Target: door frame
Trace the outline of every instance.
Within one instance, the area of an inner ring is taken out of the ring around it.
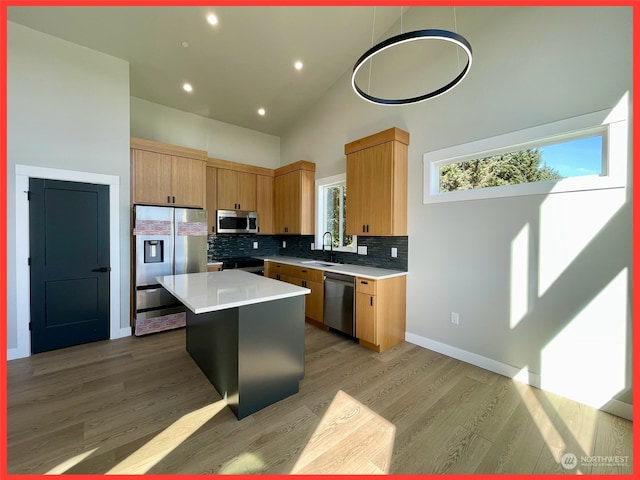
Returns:
[[[110,263],[111,268],[109,301],[110,309],[110,340],[131,335],[131,328],[120,328],[121,303],[120,298],[121,283],[120,252],[120,208],[119,204],[120,188],[120,180],[118,176],[24,165],[15,165],[15,201],[16,223],[15,237],[16,245],[16,298],[17,330],[17,347],[7,351],[7,360],[31,356],[31,342],[29,329],[30,315],[30,270],[28,265],[29,251],[29,205],[26,192],[29,190],[29,177],[109,185]]]

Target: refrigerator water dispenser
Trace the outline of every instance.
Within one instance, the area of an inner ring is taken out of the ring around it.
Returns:
[[[163,252],[164,240],[144,240],[144,263],[162,263],[164,258]]]

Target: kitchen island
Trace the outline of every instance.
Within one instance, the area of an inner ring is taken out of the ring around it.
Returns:
[[[198,273],[157,277],[158,282],[187,307],[186,348],[188,352],[237,417],[241,419],[263,408],[298,392],[299,382],[304,376],[304,316],[305,295],[311,293],[309,289],[281,282],[239,270],[228,270],[218,272]]]

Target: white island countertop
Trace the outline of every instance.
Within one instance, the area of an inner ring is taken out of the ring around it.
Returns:
[[[311,293],[310,289],[297,286],[236,269],[214,272],[196,273],[156,277],[161,285],[195,314],[210,312],[297,296]]]

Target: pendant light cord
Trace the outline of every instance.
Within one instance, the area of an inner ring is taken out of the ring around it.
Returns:
[[[373,14],[372,32],[371,41],[371,45],[373,48],[374,42],[375,21],[376,15],[376,8],[374,5]],[[367,93],[370,93],[370,88],[372,71],[372,67],[373,59],[369,59],[369,73],[368,84]]]
[[[454,17],[454,31],[457,35],[458,31],[457,24],[457,19],[456,8],[454,5],[453,9]],[[460,69],[459,48],[457,47],[456,46],[457,63],[458,71],[460,71]]]

